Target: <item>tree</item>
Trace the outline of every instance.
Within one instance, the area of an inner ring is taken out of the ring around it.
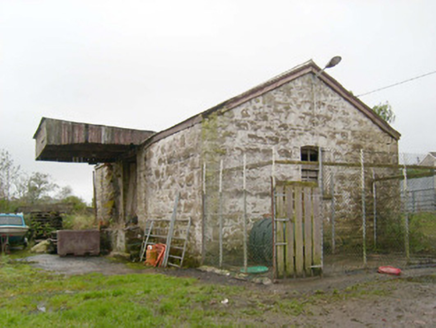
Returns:
[[[66,187],[62,187],[60,191],[57,193],[56,198],[57,199],[61,201],[71,196],[73,196],[73,190],[71,186],[64,186]]]
[[[55,190],[58,186],[54,183],[50,182],[51,175],[38,172],[33,172],[29,178],[27,184],[27,192],[26,196],[27,200],[30,204],[34,204],[46,198],[50,198],[49,193]]]
[[[15,189],[15,185],[19,177],[20,173],[20,166],[15,166],[10,154],[7,150],[2,149],[0,152],[0,199],[5,200],[8,202],[13,196]]]
[[[73,211],[76,213],[82,213],[86,212],[87,206],[86,202],[83,201],[80,197],[72,195],[60,200],[62,202],[60,203],[71,204],[73,205]]]
[[[60,187],[52,181],[51,175],[34,171],[30,176],[21,170],[20,166],[16,166],[8,150],[0,149],[0,212],[8,212],[16,210],[17,207],[22,206],[45,202],[50,203],[58,201],[67,202],[71,202],[75,204],[75,208],[86,208],[86,203],[78,197],[74,196],[72,188],[68,186],[62,188],[55,196],[54,191]]]
[[[383,105],[383,103],[381,103],[373,107],[372,110],[384,120],[389,124],[394,123],[396,117],[389,102],[386,101]]]

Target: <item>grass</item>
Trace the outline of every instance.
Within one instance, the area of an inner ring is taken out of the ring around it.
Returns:
[[[179,278],[154,273],[105,276],[101,274],[89,274],[69,277],[50,273],[34,268],[9,256],[0,256],[0,327],[184,327],[211,327],[258,326],[263,322],[280,319],[284,322],[301,315],[312,316],[311,307],[321,303],[339,301],[357,297],[361,298],[384,295],[389,288],[378,289],[378,285],[364,284],[354,285],[344,290],[325,291],[317,290],[308,294],[292,293],[269,293],[262,289],[206,284],[190,278]],[[222,301],[228,298],[228,304]]]
[[[156,274],[136,274],[105,276],[101,274],[91,274],[69,277],[49,273],[35,269],[26,264],[14,261],[9,256],[2,256],[0,267],[0,294],[0,327],[7,327],[110,327],[115,325],[121,327],[153,327],[157,326],[172,327],[180,325],[210,327],[216,326],[216,320],[231,316],[226,305],[220,303],[225,298],[231,299],[243,292],[243,288],[199,284],[196,279],[178,278]],[[225,319],[224,322],[231,323],[231,319]]]
[[[100,274],[90,274],[82,276],[67,277],[46,273],[32,268],[25,264],[7,263],[3,261],[0,271],[0,291],[2,296],[0,300],[0,327],[7,327],[48,327],[109,327],[115,325],[122,327],[175,326],[183,323],[204,326],[213,326],[215,316],[225,316],[225,310],[210,310],[208,305],[214,299],[220,300],[226,297],[230,298],[239,292],[238,288],[217,287],[212,285],[198,285],[194,279],[183,279],[154,274],[134,274],[119,276],[104,276]]]
[[[409,219],[410,240],[411,246],[411,251],[417,253],[424,253],[435,254],[436,250],[436,213],[424,213],[412,214]]]

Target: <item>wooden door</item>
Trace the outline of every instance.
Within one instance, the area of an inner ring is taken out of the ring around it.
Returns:
[[[322,266],[322,240],[320,210],[320,194],[316,184],[296,182],[289,182],[276,185],[274,193],[275,215],[275,253],[276,275],[278,278],[295,277],[303,277],[313,275],[314,271],[321,272]]]

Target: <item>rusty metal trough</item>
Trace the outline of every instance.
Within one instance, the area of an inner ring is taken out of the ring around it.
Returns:
[[[71,255],[77,256],[94,255],[100,255],[100,231],[96,230],[59,230],[57,236],[57,249],[58,255],[62,256]]]

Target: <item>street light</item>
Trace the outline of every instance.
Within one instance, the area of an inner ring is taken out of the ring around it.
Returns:
[[[317,89],[315,83],[318,79],[318,78],[326,69],[331,68],[339,64],[342,58],[339,56],[334,56],[325,66],[322,70],[321,70],[312,78],[313,96],[313,126],[315,130],[315,139],[318,143],[318,160],[319,164],[318,173],[319,171],[318,180],[318,185],[321,186],[320,190],[322,198],[323,194],[323,188],[324,180],[322,168],[323,157],[321,144],[319,134],[319,130],[316,125],[317,125],[316,119],[317,99],[316,100]],[[334,253],[335,247],[335,240],[334,231],[335,233],[334,227],[335,223],[333,215],[332,217],[332,250]],[[321,253],[321,268],[324,264],[323,260],[324,256],[323,250]]]
[[[323,69],[322,69],[317,73],[313,76],[312,74],[312,83],[313,111],[313,126],[315,129],[316,123],[316,113],[317,103],[316,96],[317,92],[315,84],[319,77],[326,69],[331,68],[339,64],[341,60],[341,56],[334,56],[334,57],[330,59]]]
[[[330,60],[325,66],[325,67],[316,74],[316,78],[318,78],[326,69],[331,68],[339,64],[342,58],[340,57],[342,56],[334,56],[334,57],[330,59]]]
[[[340,56],[336,56],[332,58],[331,59],[325,67],[326,68],[331,68],[335,66],[340,62],[342,58]]]

